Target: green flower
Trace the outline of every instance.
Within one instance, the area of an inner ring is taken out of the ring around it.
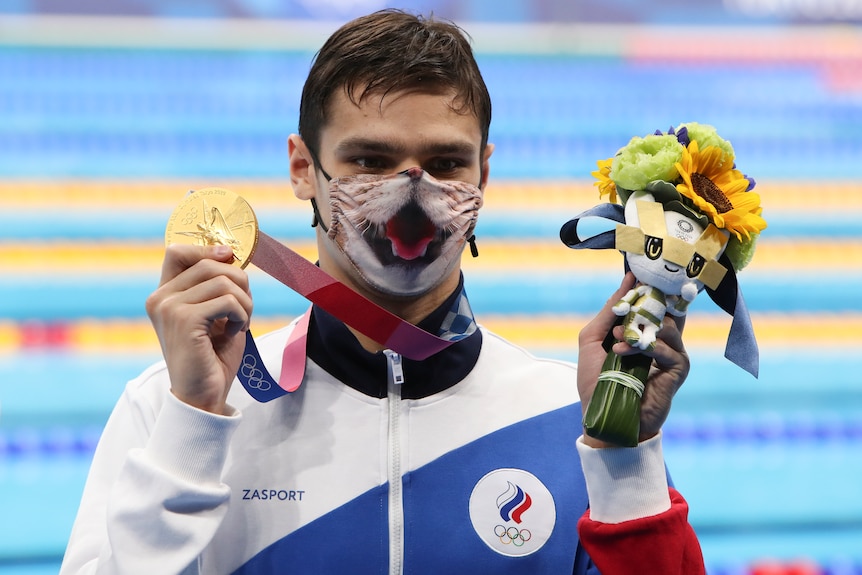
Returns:
[[[725,252],[735,271],[739,272],[750,263],[753,257],[759,233],[755,232],[751,232],[748,239],[740,239],[732,235],[729,239]]]
[[[684,148],[673,135],[649,135],[645,137],[634,137],[614,158],[609,177],[615,182],[617,187],[632,191],[644,190],[651,181],[660,180],[672,182],[679,178],[679,174],[675,166],[681,159]]]
[[[713,126],[705,124],[700,124],[696,122],[680,124],[676,130],[677,134],[682,128],[686,128],[689,140],[697,142],[700,150],[705,150],[707,147],[714,146],[718,148],[722,151],[725,158],[733,162],[735,155],[733,148],[730,142],[719,136],[716,130]]]

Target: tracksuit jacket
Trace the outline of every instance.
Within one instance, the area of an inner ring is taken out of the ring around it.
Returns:
[[[389,353],[366,353],[341,322],[315,307],[309,329],[306,375],[298,391],[267,403],[257,403],[235,382],[228,399],[232,412],[223,416],[200,411],[177,400],[171,393],[165,364],[154,365],[127,385],[104,430],[91,469],[60,573],[223,574],[510,574],[695,575],[705,572],[699,546],[687,519],[687,503],[668,485],[659,436],[631,449],[592,449],[580,442],[581,414],[574,364],[538,358],[483,329],[420,363]],[[270,373],[277,373],[291,325],[256,340]],[[434,331],[451,301],[419,325]]]

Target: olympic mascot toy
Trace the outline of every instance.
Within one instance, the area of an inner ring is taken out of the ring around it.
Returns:
[[[734,151],[730,143],[718,135],[714,127],[689,122],[663,133],[634,138],[612,158],[598,162],[598,171],[594,172],[601,197],[608,196],[609,201],[585,212],[563,225],[560,234],[564,244],[574,248],[614,248],[624,253],[626,268],[631,270],[639,281],[613,308],[624,326],[624,340],[643,351],[655,349],[656,335],[666,314],[683,317],[690,303],[704,289],[721,308],[734,317],[724,355],[757,377],[759,356],[749,316],[736,280],[736,273],[750,262],[758,235],[766,227],[754,180],[736,169]],[[589,435],[620,446],[636,446],[639,438],[640,400],[652,359],[642,354],[622,357],[609,351],[596,389],[585,414],[584,425]],[[587,217],[607,218],[618,223],[615,229],[586,238],[578,236],[578,222]]]

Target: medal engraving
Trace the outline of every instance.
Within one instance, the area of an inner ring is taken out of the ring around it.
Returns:
[[[257,246],[259,232],[257,219],[251,207],[243,198],[231,191],[220,188],[204,188],[190,193],[175,209],[170,217],[166,228],[165,239],[166,245],[177,244],[188,244],[204,246],[215,245],[225,245],[230,247],[234,254],[234,264],[244,269],[251,259]]]

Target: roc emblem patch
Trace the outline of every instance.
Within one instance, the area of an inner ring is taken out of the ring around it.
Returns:
[[[518,469],[498,469],[488,473],[477,482],[471,494],[469,505],[470,518],[477,534],[491,549],[503,555],[515,557],[528,555],[537,551],[548,541],[556,523],[556,508],[551,493],[538,478],[526,471]]]

